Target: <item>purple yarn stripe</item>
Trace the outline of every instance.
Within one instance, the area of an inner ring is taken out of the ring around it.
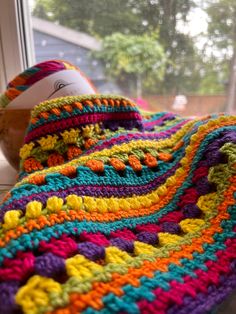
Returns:
[[[65,263],[64,259],[58,256],[51,253],[46,253],[44,254],[36,257],[35,262],[35,273],[42,276],[46,277],[55,278],[58,276],[62,275],[65,271]]]
[[[100,196],[111,197],[112,195],[117,196],[126,196],[130,195],[135,194],[139,195],[147,193],[151,190],[164,182],[166,177],[172,175],[179,165],[179,163],[164,175],[155,179],[141,188],[136,186],[126,186],[124,191],[121,187],[109,186],[99,186],[95,185],[88,186],[84,185],[77,187],[73,187],[63,191],[59,190],[56,194],[54,191],[50,192],[45,192],[38,194],[32,194],[32,195],[19,200],[14,200],[11,204],[3,206],[0,213],[0,220],[1,222],[6,211],[16,208],[23,209],[29,201],[33,200],[37,200],[45,203],[48,196],[59,195],[65,197],[69,194],[75,193],[79,195],[85,195],[98,197]],[[208,150],[213,149],[213,144],[215,144],[218,148],[224,144],[227,139],[232,142],[236,142],[236,137],[234,133],[235,132],[227,131],[223,133],[222,138],[216,140],[208,146]],[[103,145],[98,146],[98,150],[104,148]],[[128,136],[136,135],[134,134],[129,134]],[[124,136],[120,136],[120,138],[124,139]],[[93,150],[88,151],[90,154]],[[186,122],[185,121],[180,123],[182,124]],[[180,125],[179,123],[175,128]]]
[[[172,168],[163,175],[154,179],[153,181],[142,186],[127,186],[123,187],[119,186],[113,186],[85,185],[77,186],[66,189],[60,189],[55,192],[55,191],[36,193],[29,196],[23,197],[23,199],[14,200],[9,204],[3,204],[0,213],[0,220],[1,222],[6,211],[16,208],[24,210],[25,207],[28,202],[34,200],[40,201],[45,204],[48,197],[56,195],[64,198],[70,194],[75,194],[83,196],[105,197],[109,197],[113,196],[117,197],[132,196],[133,194],[140,195],[145,194],[149,192],[165,182],[166,178],[172,175],[179,167],[179,163]]]
[[[19,310],[19,307],[16,305],[15,300],[15,293],[16,295],[18,288],[19,290],[19,283],[15,281],[10,281],[6,282],[1,282],[0,285],[0,313],[5,314],[12,314],[21,313],[17,310]]]
[[[90,154],[96,151],[96,152],[105,149],[112,147],[114,145],[120,145],[124,143],[128,143],[132,140],[145,140],[162,139],[167,137],[172,134],[173,134],[184,125],[188,122],[184,121],[183,121],[182,122],[169,129],[162,132],[155,133],[149,134],[151,133],[144,133],[127,134],[118,136],[118,137],[107,140],[108,141],[104,140],[101,145],[97,145],[88,150],[83,153],[83,156],[86,155]]]
[[[120,135],[120,136],[104,142],[100,145],[97,145],[84,153],[83,155],[91,154],[92,153],[96,151],[100,151],[104,149],[108,148],[114,145],[118,145],[126,142],[130,142],[130,140],[153,139],[158,139],[167,137],[169,135],[174,133],[180,128],[184,125],[191,120],[186,120],[188,121],[183,121],[171,128],[165,131],[151,134],[145,133],[138,133],[134,134]],[[225,132],[225,134],[221,139],[215,140],[214,140],[213,144],[210,144],[207,148],[206,151],[207,152],[211,151],[211,147],[210,145],[214,145],[216,143],[217,149],[216,147],[217,151],[222,145],[228,141],[235,143],[236,143],[236,137],[235,132],[231,131],[227,132]],[[215,152],[215,154],[222,154],[219,152]],[[212,155],[211,158],[212,160]]]
[[[167,114],[156,120],[155,120],[148,122],[143,121],[143,124],[146,129],[146,127],[157,126],[163,122],[167,120],[172,120],[170,119],[177,118],[175,117],[177,116],[172,113],[167,113]],[[191,120],[187,120],[187,122],[189,121]]]
[[[221,276],[221,281],[222,286],[218,287],[212,285],[208,287],[208,294],[203,293],[199,293],[195,299],[189,296],[184,297],[183,302],[181,306],[176,305],[171,308],[167,311],[167,314],[204,314],[213,309],[215,306],[220,304],[226,297],[231,294],[235,288],[236,290],[236,275],[234,272],[231,276],[224,275],[226,276]]]
[[[89,150],[84,153],[84,155],[85,155],[102,150],[108,148],[113,145],[117,145],[121,144],[125,142],[130,142],[131,140],[152,139],[159,139],[164,138],[174,133],[189,121],[183,121],[171,128],[165,131],[156,133],[148,134],[150,133],[141,133],[129,134],[121,135],[115,138],[113,138],[104,142],[100,145],[96,145],[96,147]]]
[[[88,124],[94,124],[100,122],[108,121],[127,120],[133,122],[133,128],[141,121],[141,117],[139,113],[135,111],[130,111],[128,112],[103,112],[79,115],[75,116],[71,116],[67,118],[62,118],[52,122],[46,122],[32,130],[25,136],[24,143],[28,143],[31,141],[43,136],[47,134],[58,132],[58,131],[70,128]]]

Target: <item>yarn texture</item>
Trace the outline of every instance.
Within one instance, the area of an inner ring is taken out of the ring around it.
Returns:
[[[75,70],[79,72],[84,77],[84,75],[79,68],[66,61],[62,60],[48,60],[50,61],[45,61],[37,64],[27,69],[21,73],[8,83],[6,90],[0,97],[0,107],[5,107],[13,100],[24,92],[29,88],[39,81],[47,77],[60,71],[67,70]],[[88,81],[87,77],[84,78]]]
[[[220,303],[236,289],[236,117],[220,114],[215,114],[200,118],[183,118],[169,112],[153,113],[141,112],[132,101],[123,97],[107,95],[85,95],[59,98],[41,103],[34,108],[23,146],[20,152],[21,161],[18,182],[6,196],[0,208],[0,313],[57,314],[82,313],[86,314],[113,313],[203,314],[215,310]]]

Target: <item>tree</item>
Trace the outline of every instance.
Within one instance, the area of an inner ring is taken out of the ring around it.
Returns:
[[[96,53],[96,56],[105,62],[108,74],[112,77],[116,76],[118,77],[124,74],[130,74],[134,76],[136,83],[136,88],[137,98],[141,97],[143,88],[142,83],[144,76],[151,76],[156,82],[163,79],[167,59],[166,58],[163,47],[158,43],[157,38],[154,34],[150,35],[146,34],[142,35],[126,35],[119,33],[115,33],[104,38],[102,51]]]
[[[170,61],[165,70],[163,82],[159,82],[158,87],[155,86],[155,81],[151,80],[151,74],[148,78],[152,87],[154,92],[165,93],[186,92],[198,89],[199,75],[196,63],[196,50],[192,39],[187,35],[181,33],[178,29],[178,24],[180,21],[185,22],[189,12],[194,6],[194,0],[98,0],[67,0],[66,2],[62,0],[37,0],[33,15],[53,21],[79,31],[83,31],[101,39],[114,33],[121,32],[119,33],[134,35],[141,35],[159,31],[159,36],[158,43],[162,45],[166,55]]]
[[[223,94],[225,91],[226,84],[228,76],[228,68],[226,63],[218,60],[216,60],[216,58],[211,57],[204,61],[202,63],[201,76],[200,85],[199,83],[198,93],[201,94]]]
[[[229,67],[228,97],[227,104],[227,108],[229,112],[236,111],[236,4],[235,0],[212,0],[208,2],[208,6],[207,10],[209,17],[209,21],[208,32],[210,41],[209,42],[212,48],[219,52],[220,50],[220,56],[218,52],[218,58],[228,63]]]

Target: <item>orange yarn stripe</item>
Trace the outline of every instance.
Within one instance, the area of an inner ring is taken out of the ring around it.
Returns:
[[[219,205],[218,209],[219,215],[211,219],[211,227],[202,231],[202,237],[193,239],[191,244],[183,245],[181,251],[170,252],[170,257],[166,258],[157,258],[155,262],[144,261],[142,266],[138,269],[130,268],[126,275],[114,274],[112,276],[112,280],[107,283],[93,283],[92,291],[82,295],[77,293],[72,293],[70,296],[70,305],[67,307],[53,311],[48,313],[52,314],[79,313],[89,306],[90,306],[99,311],[103,306],[101,299],[105,295],[111,292],[120,297],[123,293],[121,287],[127,284],[131,284],[135,286],[139,286],[139,278],[145,275],[152,278],[154,270],[167,271],[169,263],[174,263],[180,265],[179,259],[184,258],[192,259],[192,252],[196,251],[200,253],[204,251],[202,247],[202,243],[213,243],[214,241],[212,236],[217,232],[221,232],[223,230],[220,226],[222,219],[228,219],[229,215],[227,211],[229,205],[234,204],[234,193],[236,190],[236,176],[234,176],[229,179],[232,184],[224,194],[225,200]]]
[[[61,211],[57,214],[50,215],[47,219],[44,215],[40,217],[36,220],[29,220],[24,227],[20,226],[15,229],[15,231],[12,230],[8,231],[2,239],[0,239],[0,247],[4,247],[10,240],[18,237],[23,234],[28,233],[28,230],[32,231],[35,227],[39,230],[48,225],[48,226],[52,225],[56,223],[61,223],[65,221],[80,220],[86,219],[87,220],[102,222],[107,222],[122,219],[122,218],[137,217],[153,213],[159,210],[165,206],[170,200],[177,190],[181,185],[184,181],[187,175],[188,175],[189,165],[185,166],[185,171],[183,175],[179,177],[174,186],[169,187],[169,193],[163,197],[158,200],[158,204],[147,208],[141,208],[137,210],[129,211],[129,212],[120,210],[116,213],[107,213],[103,214],[99,213],[87,213],[83,212],[69,211],[69,215],[65,212]],[[193,145],[193,149],[189,157],[189,163],[191,162],[200,144],[203,137],[210,132],[218,128],[217,125],[207,129],[205,132],[198,136],[198,141]],[[227,125],[231,125],[235,122],[226,121],[223,126]]]

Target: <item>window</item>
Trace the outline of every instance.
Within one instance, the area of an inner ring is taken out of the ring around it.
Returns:
[[[47,0],[13,1],[2,0],[0,6],[1,22],[1,50],[0,65],[5,70],[1,72],[1,82],[6,82],[24,68],[34,63],[50,59],[65,59],[76,65],[93,81],[99,92],[121,94],[126,95],[136,100],[144,108],[154,110],[167,110],[186,115],[202,115],[213,112],[227,110],[233,113],[236,109],[236,65],[235,40],[233,30],[235,22],[236,8],[234,0],[227,1],[223,0],[195,1],[186,0],[180,2],[153,0],[92,0],[88,1],[82,0]],[[18,48],[11,49],[12,44]]]
[[[12,78],[23,70],[31,65],[35,62],[34,55],[34,51],[32,41],[32,32],[30,24],[29,8],[26,1],[14,1],[2,0],[0,3],[0,73],[0,91],[4,90],[6,85]]]

